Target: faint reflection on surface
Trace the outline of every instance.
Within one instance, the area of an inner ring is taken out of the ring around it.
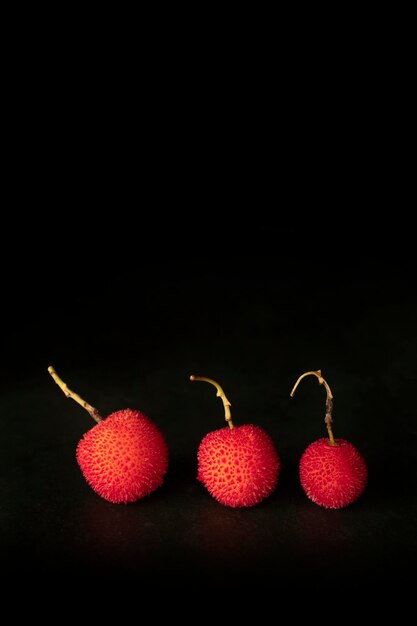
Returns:
[[[198,542],[201,550],[211,555],[250,551],[251,540],[256,542],[258,535],[263,531],[253,516],[248,515],[248,509],[232,509],[224,506],[214,501],[209,501],[206,506],[199,511],[196,527]]]
[[[277,543],[276,538],[280,533],[280,515],[275,498],[270,498],[264,502],[254,507],[235,509],[221,505],[207,494],[196,518],[195,531],[195,541],[200,559],[204,560],[209,571],[215,572],[217,576],[246,576],[256,577],[263,574],[270,555],[270,548]],[[277,523],[275,527],[267,522],[273,512],[276,516]]]
[[[98,546],[102,545],[106,547],[113,544],[129,547],[134,543],[136,543],[139,535],[145,536],[147,534],[152,533],[156,525],[152,508],[146,507],[146,505],[139,510],[138,504],[120,505],[111,504],[104,501],[95,501],[90,499],[85,503],[84,516],[83,515],[85,533],[89,540]]]
[[[152,494],[147,499],[127,505],[117,505],[108,503],[91,492],[91,497],[85,500],[82,513],[83,527],[77,542],[79,554],[82,555],[83,567],[101,571],[107,571],[110,575],[118,576],[124,573],[133,572],[151,577],[157,568],[163,571],[165,560],[169,560],[170,556],[167,546],[166,533],[163,527],[163,517],[156,512],[164,502],[155,499],[159,497],[156,493],[152,501]]]

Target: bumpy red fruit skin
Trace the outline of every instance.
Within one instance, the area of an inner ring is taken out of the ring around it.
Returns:
[[[77,459],[82,472],[89,485],[103,498],[113,503],[124,503],[133,502],[149,494],[161,485],[168,466],[168,450],[164,437],[155,424],[139,411],[128,409],[113,413],[86,433],[79,443],[77,449]]]
[[[262,428],[254,425],[243,425],[232,428],[227,427],[211,432],[204,437],[199,447],[198,454],[198,478],[206,487],[212,496],[218,500],[221,504],[232,507],[246,507],[256,505],[272,493],[276,486],[280,467],[280,460],[271,438]]]
[[[366,463],[357,449],[348,441],[336,438],[337,446],[331,446],[328,438],[322,438],[309,445],[303,454],[300,461],[300,478],[302,486],[307,496],[315,503],[326,508],[337,509],[345,507],[358,499],[365,489],[368,475]]]

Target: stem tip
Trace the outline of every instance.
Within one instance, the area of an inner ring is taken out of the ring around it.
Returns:
[[[224,406],[225,414],[225,419],[228,424],[230,429],[234,429],[230,408],[231,404],[225,395],[223,390],[217,382],[212,379],[205,377],[191,375],[190,378],[191,381],[201,381],[209,383],[215,387],[217,391],[216,395],[221,398]]]

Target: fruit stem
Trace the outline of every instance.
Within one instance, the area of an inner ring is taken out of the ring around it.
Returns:
[[[328,433],[330,445],[334,446],[338,445],[335,441],[331,426],[333,422],[332,416],[333,406],[333,395],[330,388],[328,384],[321,374],[321,369],[316,371],[309,371],[300,376],[294,386],[290,394],[291,397],[293,397],[297,387],[301,380],[308,375],[312,375],[316,376],[320,384],[324,384],[326,391],[327,396],[326,399],[326,414],[324,419]]]
[[[207,382],[215,386],[217,390],[216,396],[221,398],[223,402],[225,413],[225,418],[231,430],[234,428],[230,408],[231,404],[228,400],[223,390],[219,384],[215,381],[209,378],[192,375],[190,377],[190,381],[200,381]]]
[[[93,407],[84,400],[77,394],[70,390],[68,387],[57,374],[52,366],[48,366],[48,371],[56,383],[61,389],[67,398],[71,398],[83,407],[97,423],[100,423],[103,419],[96,408]]]

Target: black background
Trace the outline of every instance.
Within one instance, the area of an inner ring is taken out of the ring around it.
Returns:
[[[294,586],[317,589],[341,586],[405,589],[411,581],[410,567],[416,556],[416,429],[415,404],[417,329],[417,301],[414,273],[414,247],[409,227],[394,216],[364,219],[343,207],[325,215],[315,208],[307,224],[289,203],[271,212],[278,224],[269,225],[270,214],[254,204],[250,213],[215,211],[210,201],[179,218],[174,207],[168,218],[155,209],[136,212],[139,225],[121,208],[91,224],[65,207],[47,218],[40,213],[25,223],[25,262],[5,273],[1,407],[1,521],[2,565],[17,576],[52,580],[71,573],[91,579],[128,580],[165,586]],[[170,464],[164,485],[146,499],[128,506],[105,502],[87,486],[76,463],[75,448],[82,434],[93,425],[87,413],[61,393],[46,371],[51,363],[69,386],[105,414],[125,407],[138,408],[150,416],[165,434],[170,451]],[[196,480],[198,444],[208,431],[224,426],[222,405],[211,386],[188,381],[191,373],[209,376],[219,381],[231,401],[234,424],[256,423],[271,433],[283,463],[276,493],[259,505],[249,509],[229,509],[218,504]],[[369,466],[369,485],[359,501],[346,509],[328,512],[306,499],[298,480],[298,461],[307,444],[325,435],[324,416],[325,393],[314,378],[305,380],[293,400],[288,395],[297,377],[306,370],[321,368],[335,395],[334,432],[359,447]],[[15,229],[9,234],[16,247],[19,240]],[[30,242],[31,226],[37,233]]]
[[[233,34],[207,41],[187,26],[186,38],[162,19],[145,29],[103,28],[96,14],[93,22],[68,14],[64,20],[27,21],[21,15],[4,63],[2,204],[0,238],[1,301],[0,418],[0,551],[4,590],[8,582],[18,597],[13,609],[33,608],[27,599],[31,587],[43,583],[36,600],[46,615],[61,589],[67,596],[59,608],[58,619],[90,598],[107,610],[119,580],[122,584],[118,610],[132,600],[122,583],[132,582],[139,620],[145,588],[180,587],[176,603],[166,605],[173,615],[189,614],[190,590],[217,589],[232,610],[250,605],[251,594],[230,594],[230,588],[272,589],[259,606],[271,597],[277,618],[287,591],[295,591],[291,617],[304,605],[325,615],[332,596],[345,616],[354,599],[376,589],[378,605],[384,608],[394,589],[400,594],[396,612],[415,596],[413,578],[416,555],[416,385],[417,311],[415,234],[407,216],[415,207],[414,167],[409,157],[414,117],[406,32],[397,46],[393,29],[375,28],[375,19],[349,25],[349,38],[343,38],[343,21],[320,38],[310,22],[288,23],[289,38],[268,37],[265,29],[231,28]],[[141,502],[126,506],[107,504],[86,485],[75,460],[75,446],[92,421],[72,400],[66,400],[46,371],[52,363],[66,382],[105,414],[127,406],[145,411],[164,431],[170,450],[170,467],[163,487]],[[196,480],[198,443],[208,431],[224,426],[222,406],[211,386],[188,382],[191,372],[217,378],[231,400],[235,424],[255,422],[272,434],[283,464],[276,493],[255,508],[233,510],[220,506]],[[321,368],[335,395],[334,432],[358,446],[369,465],[369,485],[359,501],[347,509],[329,512],[308,501],[298,483],[298,461],[307,444],[324,435],[324,391],[313,378],[305,381],[293,400],[289,390],[302,371]],[[218,606],[212,593],[200,605],[205,614]],[[314,590],[313,604],[305,601],[308,589]],[[154,614],[164,605],[162,593]]]

